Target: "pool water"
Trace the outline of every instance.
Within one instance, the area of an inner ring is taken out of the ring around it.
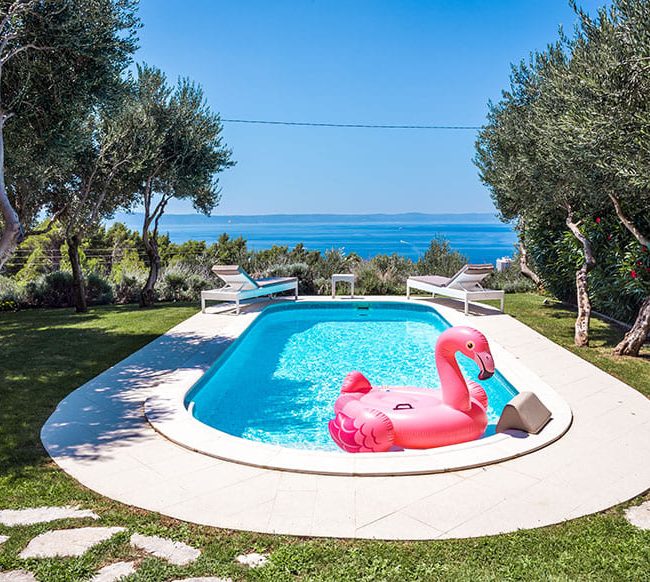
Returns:
[[[188,394],[185,403],[196,419],[221,431],[243,438],[293,448],[335,451],[339,449],[331,439],[327,427],[344,378],[351,370],[359,370],[375,385],[395,385],[439,388],[440,384],[434,358],[435,343],[440,333],[450,326],[435,310],[427,306],[392,302],[348,303],[305,302],[272,306],[265,309],[237,341],[232,344]],[[517,392],[498,371],[489,380],[480,382],[488,394],[489,403],[487,435],[494,433],[494,427],[505,405]],[[458,353],[458,362],[466,377],[478,382],[478,366],[470,359]]]

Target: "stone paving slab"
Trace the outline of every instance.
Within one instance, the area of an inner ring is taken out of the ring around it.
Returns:
[[[107,565],[102,568],[95,574],[91,580],[91,582],[115,582],[135,573],[136,570],[134,562],[126,562],[122,561]]]
[[[190,578],[176,579],[171,582],[233,582],[231,578],[226,578],[218,577],[209,576],[205,577],[192,577]]]
[[[207,369],[215,357],[256,318],[264,304],[247,307],[240,316],[199,313],[70,394],[59,405],[40,433],[45,447],[58,465],[86,486],[118,501],[187,521],[212,526],[262,532],[321,536],[396,539],[430,539],[482,536],[548,525],[603,510],[632,498],[650,488],[650,453],[650,401],[633,389],[552,342],[508,315],[484,309],[474,310],[467,317],[444,300],[430,302],[452,325],[472,325],[484,333],[492,345],[501,346],[514,358],[554,389],[570,405],[575,418],[567,433],[556,442],[536,452],[493,465],[432,475],[388,477],[365,477],[293,474],[217,460],[178,446],[160,436],[144,421],[143,404],[152,394],[164,394],[186,381],[188,387]],[[295,509],[290,503],[292,491],[299,492]],[[389,297],[363,299],[387,301]]]
[[[146,536],[139,534],[133,534],[130,541],[133,546],[165,560],[175,565],[185,565],[195,561],[202,554],[199,550],[181,542],[176,541],[156,536]]]
[[[0,544],[2,544],[8,540],[10,536],[0,535]]]
[[[243,554],[236,557],[236,561],[241,564],[248,566],[251,568],[258,568],[264,566],[268,561],[268,556],[263,554],[255,553],[250,553],[248,554]]]
[[[0,510],[0,524],[7,526],[19,526],[36,524],[71,518],[80,519],[86,518],[95,519],[99,519],[99,516],[92,511],[69,506],[61,507],[47,507],[29,508],[13,510],[8,509]]]
[[[0,582],[37,582],[36,577],[31,573],[25,570],[12,570],[14,571],[0,572]]]
[[[76,557],[83,555],[87,550],[120,532],[125,531],[125,527],[87,527],[80,528],[49,531],[39,535],[32,539],[27,546],[20,554],[20,558],[24,559],[31,558]]]
[[[650,501],[646,501],[640,505],[628,508],[625,512],[626,519],[633,525],[644,530],[650,530]]]

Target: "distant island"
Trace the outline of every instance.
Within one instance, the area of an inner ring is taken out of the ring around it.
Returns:
[[[256,215],[215,215],[207,216],[200,214],[164,214],[161,225],[200,224],[301,224],[308,223],[331,224],[385,223],[432,224],[465,224],[469,223],[486,224],[501,222],[494,213],[454,213],[436,214],[410,212],[406,213],[340,214],[317,213],[313,214],[278,214]],[[113,221],[129,224],[139,224],[142,220],[142,214],[137,213],[119,213]]]

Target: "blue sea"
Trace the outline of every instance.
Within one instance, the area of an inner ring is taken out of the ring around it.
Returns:
[[[354,252],[367,259],[377,254],[399,254],[415,260],[423,254],[433,238],[446,238],[454,250],[460,251],[473,263],[494,262],[497,258],[513,255],[516,236],[511,226],[500,222],[490,214],[411,214],[391,215],[293,215],[237,216],[166,215],[162,218],[160,231],[168,234],[173,242],[180,243],[190,240],[204,240],[208,243],[214,243],[224,231],[232,237],[242,236],[247,240],[249,249],[258,250],[269,248],[274,245],[286,245],[290,247],[302,242],[307,249],[325,251],[331,249],[340,249],[346,253]],[[138,214],[122,214],[114,218],[133,229],[141,229],[142,216]]]

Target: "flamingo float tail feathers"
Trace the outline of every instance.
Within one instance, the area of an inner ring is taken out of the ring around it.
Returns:
[[[345,451],[353,453],[360,452],[384,452],[389,450],[394,442],[395,434],[392,421],[383,413],[375,409],[369,408],[364,410],[354,418],[340,411],[336,415],[334,419],[330,420],[328,426],[330,434],[338,446]]]

